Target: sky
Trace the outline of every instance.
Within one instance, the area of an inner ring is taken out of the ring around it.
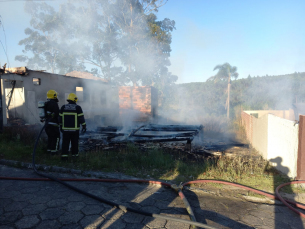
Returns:
[[[170,0],[160,8],[157,14],[158,20],[168,18],[176,22],[176,30],[172,31],[171,58],[171,65],[168,70],[179,77],[177,83],[204,82],[210,77],[217,73],[213,70],[216,65],[227,63],[237,67],[239,78],[249,77],[247,75],[256,76],[288,74],[296,72],[305,72],[305,31],[304,27],[305,17],[305,0],[246,0],[187,0]],[[23,10],[24,1],[8,0],[0,0],[0,14],[3,27],[0,27],[0,62],[1,66],[8,61],[4,51],[7,50],[10,67],[24,66],[25,64],[14,60],[15,56],[22,54],[23,47],[18,45],[19,40],[25,38],[24,29],[30,26],[30,18]],[[46,1],[54,6],[59,5],[61,1]]]

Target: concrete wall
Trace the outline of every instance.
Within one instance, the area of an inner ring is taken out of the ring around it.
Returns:
[[[267,114],[272,114],[278,117],[279,117],[290,120],[294,120],[294,111],[291,109],[287,110],[253,110],[243,111],[246,113],[253,116],[256,116],[256,118],[259,118]]]
[[[259,118],[255,118],[255,117],[252,118],[253,122],[253,135],[252,146],[262,155],[264,159],[267,159],[268,153],[268,114],[265,115]]]
[[[118,88],[112,88],[110,85],[98,80],[94,80],[78,78],[67,76],[27,70],[27,75],[23,76],[14,74],[3,74],[1,78],[5,79],[3,83],[4,91],[9,92],[12,87],[11,81],[16,80],[16,85],[9,110],[9,116],[14,118],[15,117],[21,118],[30,124],[40,123],[37,106],[38,101],[46,101],[46,94],[48,90],[53,89],[58,91],[59,107],[67,103],[66,98],[69,93],[75,93],[79,94],[81,92],[76,92],[76,87],[82,87],[83,89],[82,96],[77,103],[82,107],[85,113],[85,118],[91,120],[96,120],[101,125],[105,124],[103,118],[111,113],[112,114],[108,120],[108,125],[115,125],[119,123],[118,106]],[[40,79],[40,85],[35,85],[32,78],[36,78]],[[4,96],[4,102],[6,105],[8,101],[8,97]]]
[[[288,120],[269,113],[269,111],[264,112],[256,111],[243,111],[241,117],[242,115],[242,123],[245,128],[247,137],[249,141],[256,150],[266,159],[273,163],[276,168],[288,176],[294,178],[297,176],[298,160],[299,129],[299,125],[294,121]],[[290,115],[292,114],[286,111],[284,112],[273,112],[276,114],[283,114]],[[252,114],[256,112],[259,118],[254,117]]]
[[[120,100],[122,103],[122,108],[129,108],[124,106],[123,100],[119,98],[119,91],[128,91],[127,95],[132,95],[133,112],[139,112],[141,117],[145,114],[143,121],[147,120],[146,113],[150,117],[156,117],[158,102],[158,91],[152,87],[114,87],[109,84],[99,80],[87,79],[48,73],[36,71],[26,70],[26,75],[8,74],[1,75],[5,79],[3,84],[5,93],[8,94],[12,88],[11,82],[14,80],[17,82],[13,94],[8,113],[8,118],[20,118],[29,124],[40,124],[37,105],[38,101],[46,101],[46,95],[47,91],[52,89],[58,91],[59,107],[67,103],[66,99],[69,93],[76,93],[78,100],[77,104],[81,106],[83,110],[88,128],[94,128],[97,126],[115,126],[126,125],[135,120],[131,117],[126,119],[126,115],[120,115]],[[4,104],[8,104],[8,97],[4,97]],[[36,79],[39,79],[40,84],[36,84]],[[130,98],[126,98],[130,102]]]
[[[299,125],[292,121],[283,119],[274,115],[268,114],[268,154],[267,159],[276,164],[274,164],[277,169],[290,177],[297,177],[297,165],[298,145],[298,141]]]

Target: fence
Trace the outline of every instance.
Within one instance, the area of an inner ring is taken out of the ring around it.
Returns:
[[[291,120],[293,117],[291,110],[287,111],[243,111],[241,115],[243,125],[245,128],[247,138],[251,144],[264,158],[268,160],[280,171],[292,178],[305,179],[305,157],[300,151],[300,147],[299,124]],[[305,137],[305,125],[304,127],[304,139]],[[303,148],[305,154],[305,143]],[[304,156],[303,162],[301,156]],[[304,171],[304,175],[302,175],[302,171]],[[276,115],[282,116],[280,118]],[[300,115],[300,121],[302,118]]]

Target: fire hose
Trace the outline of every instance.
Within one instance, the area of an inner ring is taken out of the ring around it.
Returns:
[[[43,131],[47,123],[47,122],[42,128],[36,140],[34,147],[32,161],[33,170],[39,175],[46,178],[30,178],[8,177],[0,177],[0,179],[7,180],[16,180],[39,181],[48,181],[52,180],[60,183],[73,190],[106,204],[113,206],[126,212],[127,211],[151,217],[156,218],[175,221],[187,224],[204,228],[215,228],[202,223],[197,222],[191,207],[183,193],[183,187],[187,185],[193,184],[204,183],[216,183],[230,185],[254,192],[255,193],[266,196],[272,199],[276,199],[281,201],[290,209],[305,219],[305,214],[292,207],[291,205],[301,209],[305,209],[305,205],[293,201],[282,199],[284,198],[280,196],[279,191],[282,187],[292,184],[296,184],[305,183],[305,181],[295,181],[282,184],[276,188],[275,195],[270,193],[259,190],[246,186],[235,183],[225,181],[215,180],[198,180],[190,181],[178,186],[174,185],[164,182],[148,180],[128,179],[70,179],[66,178],[60,179],[41,173],[36,169],[35,160],[35,155],[38,142]],[[170,187],[176,191],[183,201],[190,216],[191,220],[186,220],[168,216],[138,210],[115,203],[89,193],[71,185],[65,182],[67,181],[78,181],[101,182],[115,182],[138,183],[143,183],[156,184],[165,186]]]
[[[56,181],[60,183],[73,190],[92,198],[101,202],[115,207],[124,211],[125,212],[127,211],[151,217],[156,218],[174,221],[180,222],[185,224],[189,224],[195,226],[211,229],[215,229],[215,227],[212,227],[205,224],[194,221],[181,219],[173,217],[157,214],[139,210],[124,206],[97,196],[89,193],[69,184],[60,179],[41,173],[36,169],[35,160],[36,149],[41,135],[47,124],[47,121],[44,126],[42,128],[36,140],[33,151],[32,164],[34,171],[39,175],[54,181]],[[128,182],[137,182],[156,183],[151,181],[141,180],[143,181],[136,180],[132,180]],[[167,186],[171,186],[170,184],[163,182],[155,182],[157,183],[163,185]],[[111,180],[111,182],[117,182],[119,181],[115,181]],[[120,182],[124,182],[122,179]]]

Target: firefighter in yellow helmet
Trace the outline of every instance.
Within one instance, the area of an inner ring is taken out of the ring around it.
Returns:
[[[41,120],[43,122],[47,119],[47,123],[45,129],[46,133],[48,137],[47,150],[48,153],[52,155],[56,155],[58,153],[60,137],[59,127],[58,118],[59,117],[58,94],[55,90],[49,90],[47,93],[47,100],[45,103],[45,119]]]
[[[74,93],[70,93],[67,98],[68,104],[62,106],[60,110],[59,117],[59,122],[61,130],[63,134],[62,147],[62,153],[61,157],[63,161],[68,160],[68,155],[69,145],[71,141],[71,153],[73,158],[77,158],[78,156],[78,148],[79,134],[80,126],[82,126],[82,132],[86,132],[86,125],[84,115],[81,107],[78,105],[76,103],[78,99],[76,95]]]

